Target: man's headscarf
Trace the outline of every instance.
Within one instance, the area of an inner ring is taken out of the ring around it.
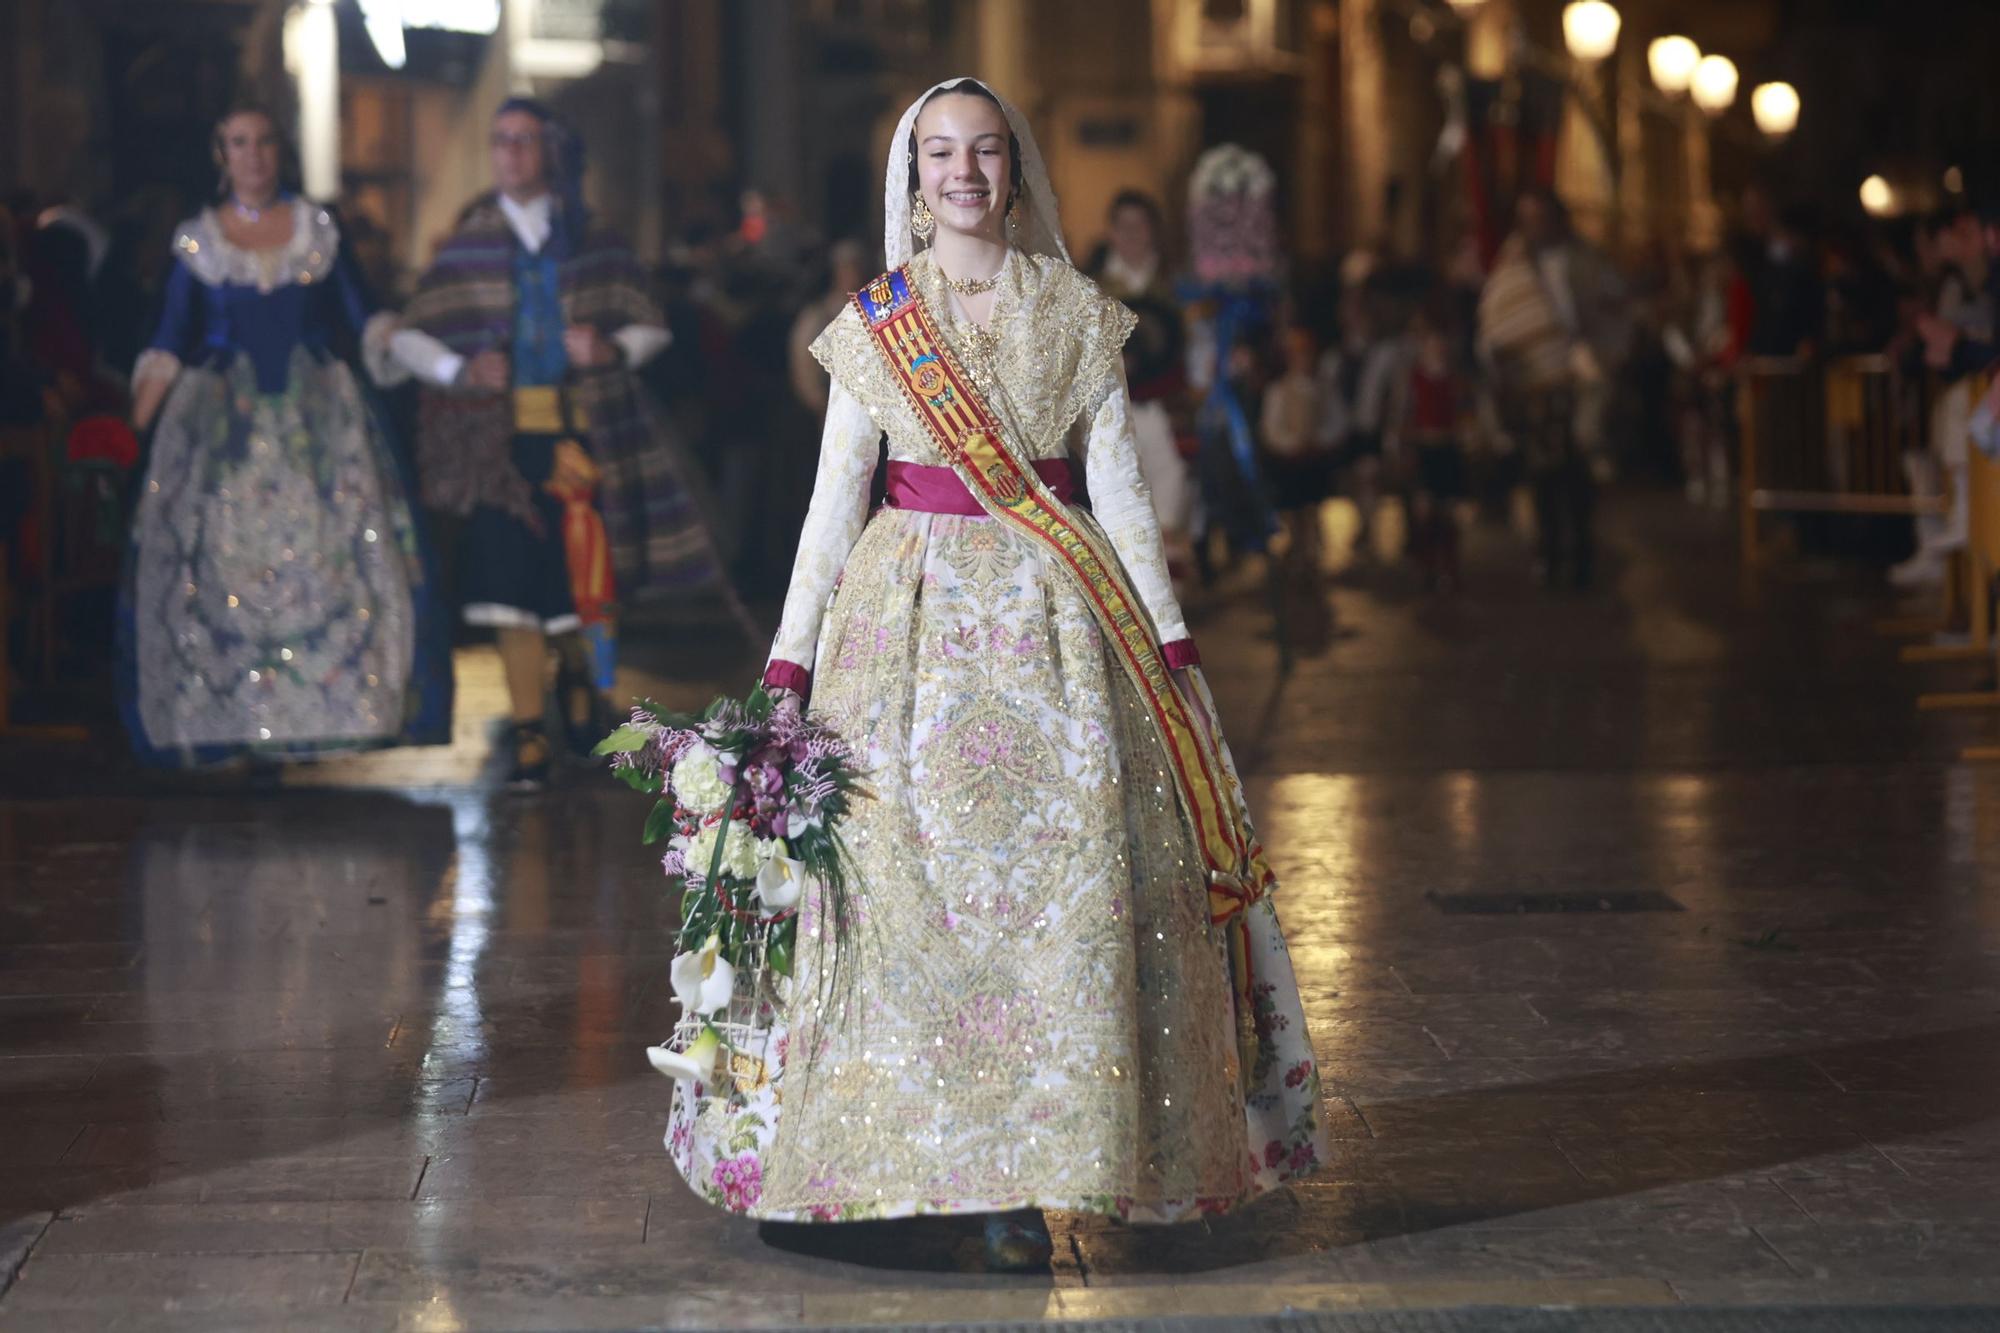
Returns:
[[[555,201],[548,252],[558,260],[570,258],[586,237],[590,220],[582,194],[587,155],[581,137],[546,104],[531,97],[516,96],[506,99],[495,112],[495,117],[512,112],[526,113],[537,120],[542,128],[545,176]]]

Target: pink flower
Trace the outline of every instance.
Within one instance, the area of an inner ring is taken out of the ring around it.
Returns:
[[[1312,1063],[1308,1061],[1302,1061],[1287,1072],[1284,1081],[1286,1088],[1297,1088],[1304,1082],[1312,1070]]]
[[[753,1152],[746,1152],[734,1158],[718,1162],[712,1174],[711,1182],[722,1194],[723,1206],[733,1211],[742,1212],[755,1205],[761,1197],[761,1164]]]

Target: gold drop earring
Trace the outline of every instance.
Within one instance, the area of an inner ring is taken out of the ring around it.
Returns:
[[[921,192],[913,193],[913,204],[911,222],[912,233],[920,240],[928,242],[935,229],[935,218]]]

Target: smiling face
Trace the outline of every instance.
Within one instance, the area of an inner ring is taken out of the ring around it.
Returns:
[[[217,129],[217,144],[231,192],[243,200],[263,200],[272,197],[277,191],[280,151],[278,134],[271,120],[261,112],[245,111],[229,116]]]
[[[921,194],[942,229],[996,240],[1002,233],[1012,178],[1009,127],[999,107],[982,97],[968,94],[947,94],[932,99],[921,111],[915,123],[916,159]]]

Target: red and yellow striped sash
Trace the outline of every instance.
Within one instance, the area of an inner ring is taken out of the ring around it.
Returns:
[[[1094,531],[1078,524],[1033,469],[1008,450],[1001,423],[973,386],[903,268],[874,280],[854,297],[865,325],[920,421],[985,513],[1033,539],[1073,579],[1152,718],[1163,742],[1178,798],[1192,826],[1208,872],[1211,920],[1230,927],[1231,957],[1241,997],[1248,1000],[1250,970],[1243,916],[1272,883],[1211,729],[1176,687],[1160,650],[1157,632],[1118,560]]]

